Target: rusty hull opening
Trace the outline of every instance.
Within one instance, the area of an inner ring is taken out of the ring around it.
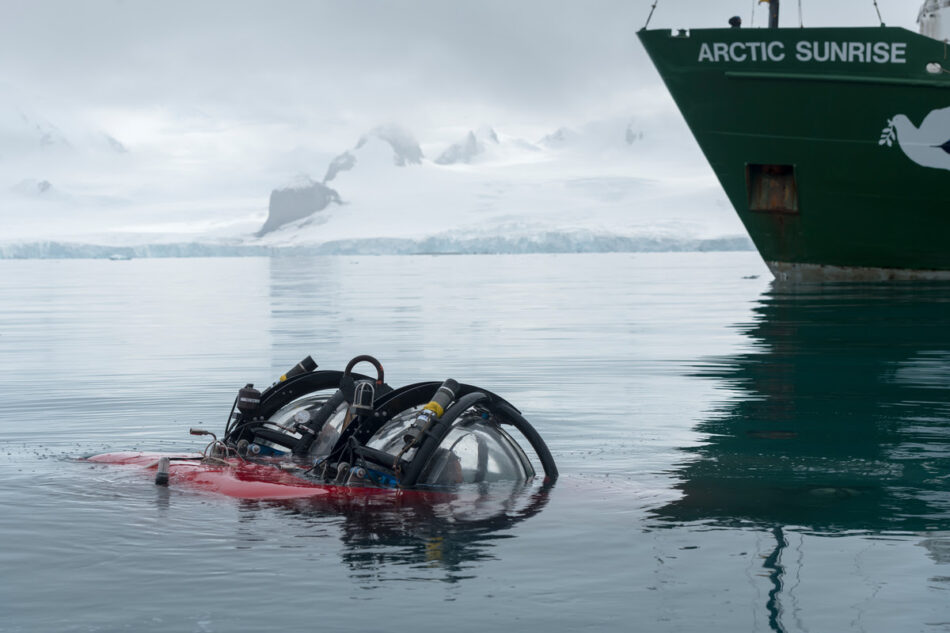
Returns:
[[[746,164],[746,177],[749,207],[750,211],[757,212],[788,213],[799,213],[799,205],[798,190],[794,165]]]

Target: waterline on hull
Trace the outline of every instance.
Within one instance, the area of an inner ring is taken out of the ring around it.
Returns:
[[[833,282],[837,281],[858,282],[903,281],[950,281],[950,270],[924,270],[870,267],[856,267],[784,262],[765,261],[777,281],[800,282]]]

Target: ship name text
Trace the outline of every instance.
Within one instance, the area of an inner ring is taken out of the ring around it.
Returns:
[[[793,51],[787,51],[785,43],[780,41],[760,42],[724,42],[702,43],[699,52],[698,62],[784,62],[791,54],[797,62],[810,63],[842,62],[851,63],[906,64],[906,52],[907,44],[903,42],[838,42],[798,41]]]

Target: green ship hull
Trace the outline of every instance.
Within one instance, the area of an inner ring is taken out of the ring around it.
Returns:
[[[638,35],[762,257],[779,279],[950,279],[950,51],[945,43],[898,28],[641,30]]]

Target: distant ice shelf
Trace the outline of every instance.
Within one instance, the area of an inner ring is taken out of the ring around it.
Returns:
[[[702,238],[679,238],[664,236],[627,236],[604,234],[548,232],[529,236],[481,236],[475,237],[453,236],[433,236],[414,239],[377,238],[336,240],[322,243],[284,246],[190,242],[146,244],[122,246],[54,241],[0,244],[0,259],[59,259],[124,258],[211,257],[349,255],[491,254],[582,253],[635,252],[744,251],[755,250],[750,239],[743,235]]]

